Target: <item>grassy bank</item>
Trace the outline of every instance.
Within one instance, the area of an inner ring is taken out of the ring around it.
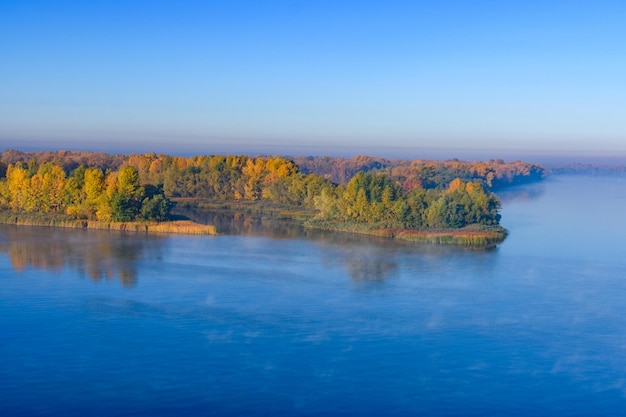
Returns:
[[[0,223],[16,225],[57,227],[83,229],[114,230],[131,232],[152,233],[186,234],[195,235],[216,235],[217,233],[215,226],[198,224],[188,220],[176,220],[164,222],[107,222],[88,220],[78,220],[67,216],[59,215],[44,215],[25,213],[17,213],[10,211],[0,211]]]
[[[481,248],[486,248],[493,247],[503,242],[507,235],[507,230],[500,226],[487,226],[473,225],[459,229],[428,229],[416,230],[400,229],[378,228],[355,223],[333,222],[314,220],[310,220],[305,223],[306,227],[318,229],[349,233],[369,235],[403,240],[413,242],[422,243],[452,245]]]
[[[354,223],[319,220],[314,218],[317,211],[290,206],[283,206],[263,201],[253,201],[219,202],[190,198],[188,199],[175,199],[179,208],[193,208],[214,211],[231,212],[262,216],[266,218],[295,220],[303,223],[305,227],[314,229],[398,239],[411,242],[485,248],[493,247],[503,242],[507,235],[507,230],[500,226],[489,226],[473,225],[460,229],[424,229],[420,230],[392,229]]]
[[[493,247],[503,242],[507,235],[507,230],[499,226],[486,226],[474,225],[459,229],[431,229],[413,230],[382,228],[355,223],[336,222],[311,219],[312,213],[308,211],[260,204],[213,204],[194,201],[190,205],[208,210],[241,212],[275,218],[287,218],[302,221],[307,228],[398,239],[411,242],[485,248]],[[78,220],[64,215],[44,215],[28,213],[19,213],[6,210],[0,212],[0,223],[17,225],[57,227],[83,229],[114,230],[139,233],[157,233],[203,235],[217,235],[216,226],[196,223],[186,219],[181,219],[163,222],[106,222],[90,220]]]
[[[400,239],[415,242],[421,242],[439,244],[445,244],[483,248],[493,247],[503,242],[508,234],[507,230],[501,227],[490,227],[492,228],[478,229],[469,228],[445,230],[437,231],[423,230],[419,231],[409,230],[402,230],[397,232],[394,237]]]

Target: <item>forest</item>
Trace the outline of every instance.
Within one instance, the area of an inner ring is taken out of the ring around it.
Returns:
[[[358,156],[351,158],[319,157],[298,157],[293,160],[306,173],[314,173],[329,179],[334,182],[345,184],[358,172],[384,172],[393,180],[398,183],[407,191],[417,188],[435,188],[444,186],[456,178],[469,182],[478,181],[489,190],[494,191],[510,186],[539,181],[545,177],[546,171],[544,167],[538,164],[519,161],[506,162],[500,159],[494,159],[486,161],[462,161],[455,159],[445,161],[431,160],[408,160],[398,159],[392,160],[383,158],[364,156]]]
[[[151,154],[114,155],[70,151],[26,153],[15,151],[4,151],[0,160],[0,209],[26,213],[59,214],[74,218],[116,222],[149,220],[167,221],[176,200],[231,203],[236,202],[256,202],[306,210],[315,214],[307,223],[313,227],[341,229],[346,225],[370,229],[422,230],[427,229],[459,229],[471,225],[494,227],[500,224],[500,201],[490,189],[507,184],[512,184],[540,179],[545,174],[540,166],[517,161],[512,163],[497,161],[482,162],[438,161],[387,162],[378,158],[356,157],[351,159],[331,158],[288,158],[280,156],[211,155],[187,157]]]
[[[67,174],[61,166],[51,162],[38,164],[32,160],[27,164],[17,163],[8,165],[4,171],[4,179],[0,181],[0,207],[18,212],[45,214],[64,214],[74,218],[95,219],[103,221],[123,222],[139,220],[152,220],[163,221],[168,219],[172,205],[163,192],[162,187],[149,184],[141,185],[137,170],[128,164],[117,171],[103,171],[98,168],[87,168],[82,164]]]

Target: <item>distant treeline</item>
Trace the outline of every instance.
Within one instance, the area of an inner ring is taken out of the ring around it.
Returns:
[[[291,158],[293,162],[303,174],[315,174],[338,184],[346,184],[359,172],[383,172],[403,187],[407,191],[417,188],[431,188],[444,187],[457,177],[465,181],[478,181],[491,190],[496,190],[507,186],[538,181],[544,178],[547,172],[545,168],[539,164],[520,161],[506,162],[498,158],[486,161],[462,161],[455,159],[446,161],[389,159],[377,157],[357,156],[350,158],[308,156]],[[99,168],[103,170],[117,170],[131,158],[142,155],[123,155],[94,152],[68,151],[24,152],[16,150],[6,150],[0,154],[0,177],[2,173],[2,163],[11,164],[18,162],[27,163],[32,160],[39,164],[46,162],[52,162],[62,167],[68,173],[79,166]],[[626,172],[626,166],[616,166],[573,164],[554,168],[555,173],[570,171],[575,172],[592,170]],[[199,157],[187,158],[158,155],[158,159],[192,160]],[[152,161],[157,154],[149,154]]]
[[[26,212],[63,213],[74,217],[113,221],[129,221],[141,219],[167,220],[171,206],[169,198],[190,198],[214,201],[265,201],[283,205],[317,210],[317,221],[351,223],[379,228],[417,229],[430,228],[460,228],[471,224],[498,225],[500,202],[489,190],[503,185],[538,180],[545,174],[540,166],[521,162],[395,161],[366,157],[346,158],[302,158],[231,156],[218,155],[185,157],[151,154],[121,156],[98,153],[61,151],[28,153],[7,150],[1,154],[0,171],[0,208]]]
[[[109,154],[102,152],[91,152],[60,150],[61,151],[49,151],[27,152],[16,150],[5,150],[0,155],[0,160],[6,164],[14,164],[18,162],[24,163],[28,163],[32,161],[37,164],[42,164],[46,162],[51,162],[62,167],[68,174],[76,168],[82,165],[88,168],[90,167],[114,171],[119,169],[128,157],[127,155]]]
[[[391,159],[363,156],[357,156],[350,158],[322,157],[298,157],[293,160],[305,173],[314,173],[337,183],[345,184],[359,172],[384,172],[394,181],[400,184],[404,190],[410,191],[416,188],[422,188],[426,189],[444,187],[457,177],[468,182],[478,181],[490,190],[497,190],[508,186],[539,181],[545,177],[546,171],[542,165],[519,161],[508,162],[498,159],[486,161],[461,161],[456,159],[444,161],[430,160],[409,160]]]
[[[592,164],[573,163],[575,164],[562,165],[549,168],[550,173],[558,175],[618,175],[622,176],[626,175],[626,165],[614,165]]]

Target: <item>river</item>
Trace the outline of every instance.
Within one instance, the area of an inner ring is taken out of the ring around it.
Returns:
[[[424,415],[433,416],[620,415],[626,408],[626,181],[625,177],[553,176],[543,182],[503,192],[502,223],[511,233],[497,249],[484,251],[401,243],[368,237],[303,231],[289,226],[269,227],[256,220],[237,219],[239,231],[217,237],[142,235],[90,230],[71,230],[0,225],[0,416],[165,416],[184,415],[236,416]]]

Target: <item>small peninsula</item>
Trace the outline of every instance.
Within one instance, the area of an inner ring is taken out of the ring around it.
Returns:
[[[242,203],[260,203],[262,207],[282,207],[309,228],[373,235],[410,241],[478,247],[495,246],[505,239],[507,232],[500,224],[500,201],[491,190],[498,187],[539,180],[545,173],[539,165],[517,161],[509,163],[499,160],[484,162],[383,160],[379,158],[359,157],[348,159],[324,157],[290,158],[279,156],[212,155],[188,157],[150,154],[110,155],[102,153],[61,151],[53,152],[24,152],[9,150],[0,154],[0,223],[107,229],[163,233],[218,234],[216,227],[173,218],[171,211],[177,200],[189,205],[233,208]]]

